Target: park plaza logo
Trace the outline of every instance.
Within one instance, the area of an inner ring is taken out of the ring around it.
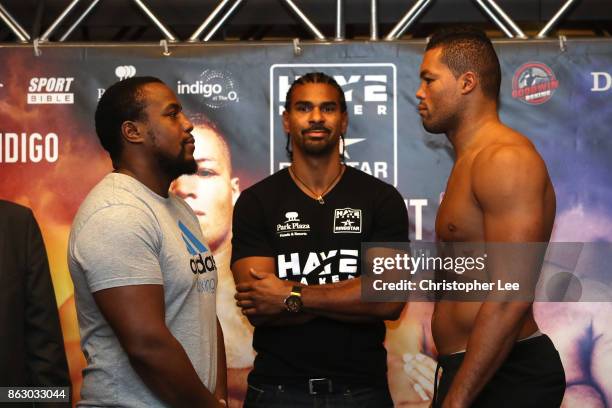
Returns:
[[[512,86],[512,97],[528,104],[535,105],[543,104],[549,100],[559,86],[559,82],[551,68],[540,62],[527,62],[517,69],[513,77]]]
[[[74,81],[74,77],[35,77],[30,79],[28,90],[27,99],[27,104],[74,104],[74,95],[71,91],[72,86]]]
[[[191,271],[194,275],[194,285],[200,293],[205,292],[214,293],[216,286],[216,280],[214,276],[210,278],[204,279],[201,275],[211,272],[216,272],[216,266],[214,258],[212,254],[200,240],[179,220],[178,225],[181,232],[181,237],[186,247],[187,251],[191,257],[189,262]]]
[[[285,219],[282,223],[278,223],[276,227],[276,232],[278,236],[282,238],[286,237],[303,236],[307,236],[310,230],[310,224],[302,223],[297,212],[293,211],[285,212]]]
[[[334,209],[334,224],[333,233],[361,233],[362,225],[361,209],[342,208],[344,209]]]

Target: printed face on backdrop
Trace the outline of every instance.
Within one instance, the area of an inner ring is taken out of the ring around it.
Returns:
[[[143,121],[139,121],[148,137],[146,142],[157,159],[161,168],[174,179],[183,174],[192,174],[197,171],[197,165],[194,157],[195,141],[191,133],[193,125],[183,112],[182,107],[173,91],[163,84],[159,83],[150,83],[143,86],[143,96],[145,105]]]
[[[283,130],[291,136],[293,152],[297,151],[302,152],[306,155],[323,156],[338,152],[340,135],[345,133],[348,125],[348,116],[346,112],[341,112],[339,92],[331,85],[320,83],[307,83],[302,85],[298,85],[293,89],[290,104],[290,110],[283,113]]]
[[[442,48],[438,47],[427,51],[424,55],[420,70],[420,85],[415,95],[419,101],[418,108],[418,112],[421,117],[424,128],[431,133],[444,133],[453,127],[457,121],[457,117],[461,107],[461,101],[460,82],[454,75],[447,65],[442,62]]]
[[[231,225],[233,205],[239,194],[239,180],[235,177],[231,177],[232,169],[229,149],[222,135],[215,129],[207,125],[198,125],[193,130],[192,134],[196,141],[194,156],[197,166],[196,174],[183,176],[175,181],[172,188],[175,193],[185,199],[197,215],[204,234],[213,252],[225,242],[229,242],[231,235]]]

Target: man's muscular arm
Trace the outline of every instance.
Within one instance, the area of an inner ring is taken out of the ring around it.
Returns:
[[[484,238],[486,242],[540,242],[548,240],[545,224],[545,192],[548,187],[548,176],[544,163],[535,150],[528,147],[492,147],[482,152],[475,158],[472,170],[472,183],[474,195],[483,212]],[[468,407],[504,361],[515,343],[521,327],[531,308],[531,302],[518,302],[484,301],[477,315],[468,342],[465,357],[444,402],[444,407]],[[488,271],[493,282],[497,281],[496,276],[508,276],[502,263],[489,265]]]
[[[200,380],[184,349],[167,328],[165,319],[163,285],[134,285],[105,289],[93,293],[96,304],[112,328],[129,358],[130,363],[136,372],[151,391],[172,407],[192,406],[205,407],[221,407],[218,401]]]

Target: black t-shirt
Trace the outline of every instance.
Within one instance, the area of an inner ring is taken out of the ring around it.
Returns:
[[[351,167],[347,167],[341,179],[325,197],[323,205],[301,191],[291,178],[287,169],[282,170],[243,191],[235,205],[233,217],[232,264],[241,258],[253,256],[274,257],[277,277],[310,285],[332,283],[360,276],[360,254],[362,242],[408,242],[408,217],[405,204],[400,194],[394,187]],[[385,329],[383,321],[372,323],[349,323],[318,317],[304,324],[292,326],[260,327],[255,328],[253,344],[257,354],[250,380],[266,383],[287,383],[322,377],[349,384],[380,382],[386,381],[386,352],[383,345]]]

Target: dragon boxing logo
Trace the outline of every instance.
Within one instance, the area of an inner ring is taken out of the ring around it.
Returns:
[[[552,96],[559,85],[555,75],[551,68],[544,64],[539,62],[528,62],[520,67],[514,74],[512,84],[512,97],[528,104],[537,105],[547,102]]]

